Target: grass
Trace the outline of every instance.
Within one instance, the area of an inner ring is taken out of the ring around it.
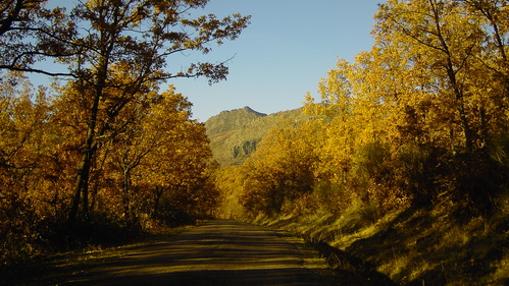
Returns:
[[[509,281],[509,212],[503,208],[490,218],[476,217],[458,219],[454,215],[460,207],[450,198],[444,195],[430,207],[407,207],[400,210],[390,212],[380,217],[375,216],[369,206],[355,205],[338,217],[322,209],[303,215],[286,215],[279,218],[259,217],[257,223],[275,226],[287,230],[300,233],[314,241],[322,241],[342,251],[371,265],[398,283],[405,285],[507,285]]]
[[[487,284],[502,284],[505,280],[505,283],[507,283],[507,279],[509,276],[509,254],[506,254],[503,258],[498,261],[494,262],[491,266],[496,269],[495,273],[490,278],[485,280]]]
[[[394,253],[393,259],[382,265],[377,268],[377,270],[383,273],[385,273],[394,280],[399,280],[398,278],[404,270],[405,269],[407,268],[411,261],[411,258],[407,255],[397,255]]]

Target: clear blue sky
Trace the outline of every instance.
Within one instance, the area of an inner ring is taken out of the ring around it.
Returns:
[[[205,11],[223,15],[235,12],[239,12],[245,15],[252,15],[252,23],[237,40],[225,44],[206,56],[208,60],[221,61],[236,56],[229,64],[230,74],[227,81],[209,86],[206,79],[185,79],[172,81],[180,92],[187,96],[194,105],[193,109],[194,117],[203,121],[221,111],[248,106],[260,112],[269,113],[295,108],[302,105],[304,96],[307,91],[315,93],[318,82],[335,64],[338,58],[352,59],[358,52],[369,49],[372,43],[371,30],[374,23],[373,16],[381,0],[316,0],[312,1],[298,0],[211,0]],[[186,57],[193,60],[193,54]]]
[[[228,80],[209,86],[207,79],[178,79],[169,81],[193,103],[194,118],[203,121],[222,111],[248,106],[260,112],[271,113],[301,107],[306,91],[316,92],[318,82],[335,64],[338,58],[352,59],[358,52],[369,49],[372,43],[371,31],[374,23],[373,16],[378,6],[383,0],[212,0],[200,14],[213,13],[219,16],[225,16],[236,12],[252,16],[251,23],[237,40],[224,43],[205,56],[187,53],[168,59],[168,69],[179,70],[185,67],[187,63],[197,61],[221,62],[234,57],[229,63],[230,73]],[[74,0],[49,0],[50,5],[71,6]],[[48,79],[38,75],[31,75],[34,84],[48,83]]]

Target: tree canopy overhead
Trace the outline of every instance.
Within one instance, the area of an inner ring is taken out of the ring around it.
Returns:
[[[213,44],[221,44],[226,40],[236,39],[249,22],[250,17],[237,14],[218,19],[215,15],[192,16],[192,11],[204,8],[209,1],[138,1],[111,0],[78,2],[70,8],[60,7],[47,8],[53,3],[41,0],[15,0],[2,2],[0,18],[0,40],[2,44],[2,60],[0,69],[5,69],[44,73],[50,75],[69,75],[76,78],[85,76],[93,70],[98,69],[101,64],[100,58],[106,56],[109,63],[125,61],[130,63],[130,67],[150,73],[155,71],[159,73],[151,79],[167,79],[175,77],[187,77],[204,76],[213,81],[225,79],[228,70],[224,63],[191,63],[183,70],[172,73],[164,70],[168,56],[182,51],[195,51],[207,54],[213,48]],[[62,70],[55,72],[33,67],[35,62],[52,58],[59,63],[63,63]]]

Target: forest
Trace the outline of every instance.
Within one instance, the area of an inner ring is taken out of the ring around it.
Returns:
[[[195,217],[206,217],[212,215],[217,199],[217,192],[212,179],[216,164],[212,158],[203,124],[191,119],[191,103],[171,85],[162,84],[173,78],[207,77],[213,83],[225,79],[229,68],[223,63],[195,62],[184,69],[170,72],[165,63],[174,54],[184,51],[192,51],[205,54],[224,41],[236,39],[249,22],[249,17],[237,14],[221,18],[211,15],[191,17],[188,11],[202,9],[209,1],[197,0],[168,1],[98,0],[79,2],[74,7],[54,7],[51,2],[36,0],[13,0],[0,3],[0,68],[2,72],[0,95],[0,235],[1,246],[0,260],[3,265],[26,259],[52,249],[63,249],[123,239],[133,231],[147,231],[162,223],[169,224],[192,222]],[[56,78],[49,86],[33,87],[28,76],[34,72]]]
[[[11,0],[0,3],[0,218],[1,264],[7,265],[62,248],[71,248],[118,239],[135,231],[148,232],[162,225],[174,225],[207,218],[229,218],[286,229],[314,241],[325,242],[369,263],[399,284],[423,283],[427,285],[502,284],[509,280],[509,0],[388,0],[379,5],[372,33],[374,45],[350,61],[340,59],[318,84],[318,94],[308,93],[296,120],[286,119],[272,124],[259,140],[240,142],[230,151],[237,154],[231,164],[218,164],[212,153],[204,124],[192,119],[191,102],[172,85],[165,85],[174,78],[206,77],[211,84],[226,79],[229,70],[225,63],[196,62],[173,72],[167,60],[183,50],[206,54],[227,40],[235,40],[250,23],[250,17],[234,14],[221,19],[213,15],[190,17],[186,11],[205,7],[207,0],[87,0],[69,8],[52,6],[44,0]],[[49,86],[33,87],[27,74],[40,73],[55,79]],[[54,69],[45,69],[47,61],[57,62]]]
[[[373,31],[374,43],[370,50],[358,54],[354,61],[339,60],[336,65],[318,84],[318,95],[307,94],[303,108],[306,120],[282,121],[260,140],[255,152],[239,165],[226,166],[219,171],[216,181],[222,196],[221,215],[243,218],[301,233],[313,240],[326,241],[338,248],[363,258],[401,284],[424,282],[428,285],[457,284],[501,284],[508,275],[509,147],[508,119],[509,111],[509,2],[496,0],[439,1],[435,0],[387,0],[377,11]]]

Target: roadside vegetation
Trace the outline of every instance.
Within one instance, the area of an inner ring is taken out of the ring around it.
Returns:
[[[60,250],[118,244],[164,225],[176,225],[210,217],[235,218],[297,232],[316,244],[326,242],[338,250],[330,263],[340,270],[349,268],[353,260],[404,285],[508,284],[509,278],[509,2],[505,0],[388,0],[379,6],[373,30],[374,45],[351,61],[341,60],[318,85],[318,95],[307,94],[302,109],[266,116],[248,108],[210,119],[207,126],[191,119],[191,103],[166,82],[174,78],[206,77],[212,83],[226,79],[228,70],[224,63],[193,62],[176,70],[166,65],[170,56],[185,51],[206,54],[226,40],[236,40],[251,18],[235,14],[220,19],[213,15],[199,16],[208,0],[84,0],[71,7],[56,7],[52,1],[30,0],[10,0],[0,4],[0,268]],[[34,87],[28,74],[43,74],[56,80],[51,85]]]
[[[216,204],[217,192],[212,182],[216,164],[212,158],[203,124],[191,119],[191,103],[173,87],[164,85],[171,78],[206,77],[213,83],[227,78],[228,70],[224,63],[191,62],[176,70],[166,65],[168,58],[183,51],[205,54],[225,41],[236,39],[249,22],[249,18],[238,14],[218,18],[212,14],[200,16],[208,1],[199,0],[165,1],[141,0],[100,0],[78,1],[61,8],[53,1],[30,0],[9,0],[0,3],[0,266],[8,266],[36,256],[70,248],[121,243],[162,224],[173,225],[192,221],[196,218],[210,216]],[[28,76],[33,73],[46,75],[56,80],[49,85],[33,87]]]
[[[370,50],[360,53],[352,63],[341,59],[320,83],[318,96],[307,95],[303,109],[307,119],[299,123],[275,128],[262,138],[255,151],[239,166],[229,166],[218,172],[216,183],[222,195],[222,216],[235,217],[296,231],[315,241],[323,241],[371,264],[379,271],[401,284],[429,285],[504,284],[509,280],[509,191],[509,132],[509,67],[507,38],[509,34],[509,3],[505,1],[486,1],[390,0],[379,6],[373,31],[374,45]]]

